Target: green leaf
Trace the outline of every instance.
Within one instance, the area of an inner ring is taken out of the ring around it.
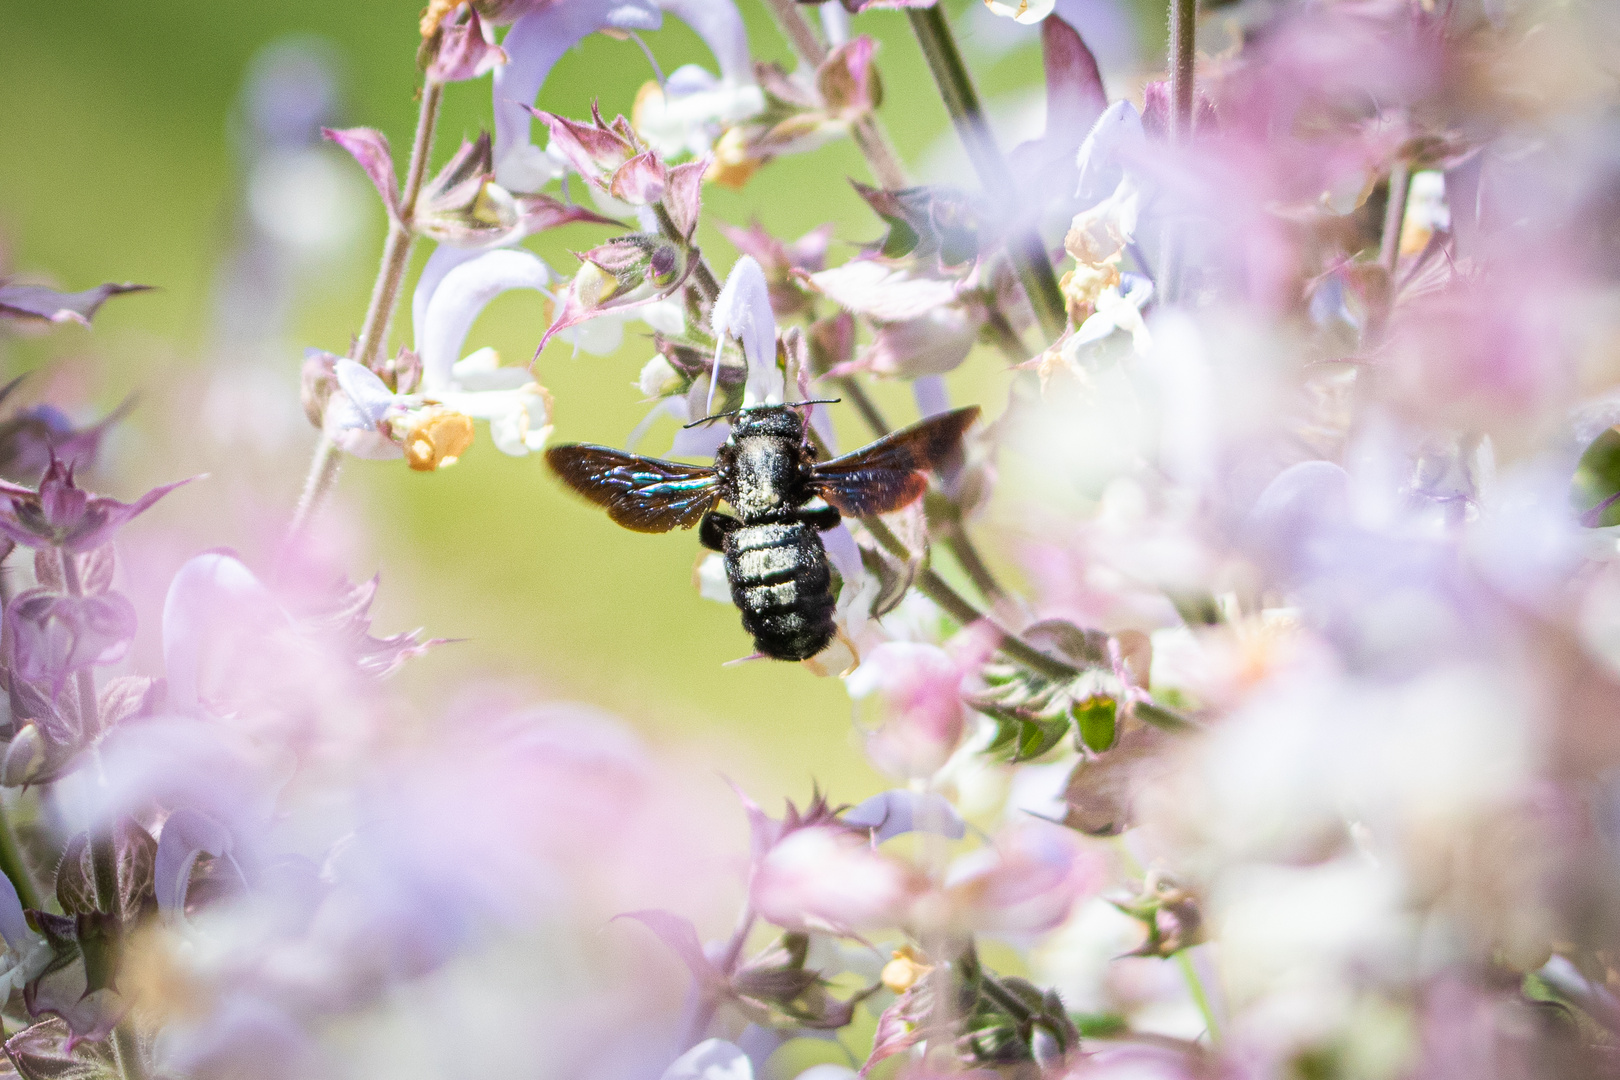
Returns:
[[[1061,717],[1054,721],[1022,720],[1017,741],[1017,751],[1011,760],[1016,763],[1040,757],[1058,744],[1069,730],[1070,722],[1067,717]]]
[[[1114,744],[1116,737],[1117,704],[1114,699],[1107,697],[1094,697],[1074,704],[1071,711],[1081,738],[1089,749],[1099,753],[1110,749]]]
[[[1570,494],[1571,506],[1579,513],[1581,524],[1590,527],[1620,526],[1620,424],[1603,431],[1583,452],[1572,479]]]

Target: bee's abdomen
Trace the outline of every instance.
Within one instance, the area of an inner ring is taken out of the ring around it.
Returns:
[[[733,600],[741,612],[744,627],[753,636],[757,651],[778,659],[793,660],[809,658],[822,650],[834,636],[833,602],[826,552],[814,528],[801,522],[739,526],[726,534],[724,557]]]

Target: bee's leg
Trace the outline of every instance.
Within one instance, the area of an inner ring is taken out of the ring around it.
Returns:
[[[799,520],[808,524],[818,531],[827,531],[837,526],[841,521],[841,515],[835,507],[828,505],[800,511]]]
[[[699,525],[699,541],[704,547],[717,552],[724,552],[724,535],[742,524],[737,518],[711,511],[704,514]]]

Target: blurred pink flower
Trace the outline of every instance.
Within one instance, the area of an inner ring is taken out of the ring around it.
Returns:
[[[1049,931],[1065,921],[1076,902],[1098,893],[1108,881],[1107,860],[1069,829],[1040,821],[1025,821],[1000,832],[993,843],[955,860],[947,873],[942,891],[917,913],[920,921],[940,921],[961,933],[1031,934]]]
[[[934,644],[908,642],[885,642],[865,655],[860,666],[844,680],[847,691],[857,700],[876,694],[882,700],[884,716],[882,724],[866,736],[866,750],[876,765],[895,776],[925,778],[940,770],[960,743],[970,711],[962,700],[963,684],[982,656],[960,658]]]
[[[788,929],[855,933],[897,926],[906,919],[912,904],[923,894],[927,884],[906,864],[877,852],[862,834],[838,826],[818,826],[795,831],[769,850],[755,872],[750,891],[753,906],[766,920]]]

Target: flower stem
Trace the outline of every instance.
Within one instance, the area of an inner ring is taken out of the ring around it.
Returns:
[[[42,905],[42,896],[28,865],[9,815],[0,801],[0,870],[12,883],[24,908],[39,910]]]
[[[424,85],[398,219],[391,219],[378,273],[352,356],[361,365],[371,366],[383,349],[400,295],[416,235],[413,224],[414,208],[425,178],[443,95],[443,85],[430,80]],[[341,462],[341,450],[323,431],[318,440],[306,481],[289,529],[289,540],[298,537],[335,483]]]
[[[1401,237],[1409,191],[1409,167],[1404,158],[1396,161],[1391,170],[1388,186],[1386,209],[1380,241],[1379,261],[1391,276],[1391,292],[1393,292],[1393,276],[1398,262]]]
[[[998,635],[997,649],[1031,670],[1054,680],[1066,681],[1076,679],[1081,673],[1078,669],[1038,650],[998,625],[927,566],[918,571],[915,581],[916,587],[965,627],[982,622],[992,627]],[[880,518],[861,518],[864,526],[882,546],[903,561],[908,562],[914,557],[906,546]]]
[[[1170,119],[1170,139],[1174,145],[1185,145],[1191,138],[1193,127],[1195,79],[1196,39],[1198,0],[1171,0],[1170,11],[1171,91],[1172,111]]]
[[[956,130],[987,194],[996,199],[1014,198],[1017,187],[983,114],[977,94],[940,5],[923,9],[911,8],[906,12]],[[1067,309],[1044,244],[1031,224],[1015,227],[1007,240],[1008,253],[1048,342],[1057,340],[1067,328]]]
[[[717,299],[720,291],[720,285],[699,249],[693,245],[681,234],[668,210],[660,203],[651,204],[662,235],[667,239],[688,250],[688,258],[696,260],[692,273],[698,288],[711,306]]]
[[[1187,950],[1183,949],[1175,954],[1175,959],[1190,993],[1206,1025],[1206,1029],[1212,1044],[1218,1045],[1220,1041],[1220,1030],[1201,978]]]
[[[1169,138],[1173,147],[1185,147],[1193,134],[1195,83],[1196,37],[1198,0],[1169,0],[1171,109],[1169,120]],[[1174,303],[1180,299],[1184,258],[1184,239],[1178,226],[1173,224],[1166,232],[1159,285],[1166,303]]]
[[[40,890],[28,865],[4,801],[0,797],[0,870],[12,883],[24,908],[39,909],[42,903]],[[12,598],[10,557],[14,549],[0,556],[0,613],[10,604]]]
[[[416,234],[413,223],[415,205],[424,181],[443,94],[443,85],[429,80],[422,90],[421,101],[405,184],[401,196],[401,211],[399,219],[391,221],[378,275],[353,357],[357,362],[368,366],[378,357],[384,346],[408,265]]]
[[[876,115],[868,113],[853,123],[851,134],[881,187],[892,190],[906,187],[907,179],[900,159]],[[801,13],[796,0],[764,0],[796,54],[809,67],[818,68],[827,60],[828,52]]]
[[[118,1071],[123,1080],[146,1080],[147,1073],[140,1055],[138,1039],[131,1023],[127,1017],[115,1026],[111,1038],[111,1042]]]
[[[891,429],[885,418],[865,390],[853,376],[845,376],[833,380],[841,396],[847,396],[860,414],[863,420],[876,437],[880,438],[888,434]]]
[[[124,916],[119,885],[115,831],[110,827],[94,828],[89,835],[96,909],[111,916],[120,934],[123,928]],[[122,1080],[145,1080],[146,1072],[140,1056],[138,1040],[130,1019],[126,1016],[115,1028],[110,1039],[118,1072]],[[99,711],[93,672],[87,666],[76,673],[76,684],[80,730],[90,735],[99,729]],[[64,586],[68,594],[75,597],[84,596],[76,555],[64,549],[58,549]]]
[[[90,832],[90,847],[97,908],[121,923],[123,915],[119,893],[116,840],[112,828],[96,828]],[[99,711],[93,670],[86,665],[75,673],[78,716],[81,731],[86,739],[93,739],[99,730]],[[58,549],[64,587],[69,596],[82,597],[84,593],[76,555],[65,549]]]

